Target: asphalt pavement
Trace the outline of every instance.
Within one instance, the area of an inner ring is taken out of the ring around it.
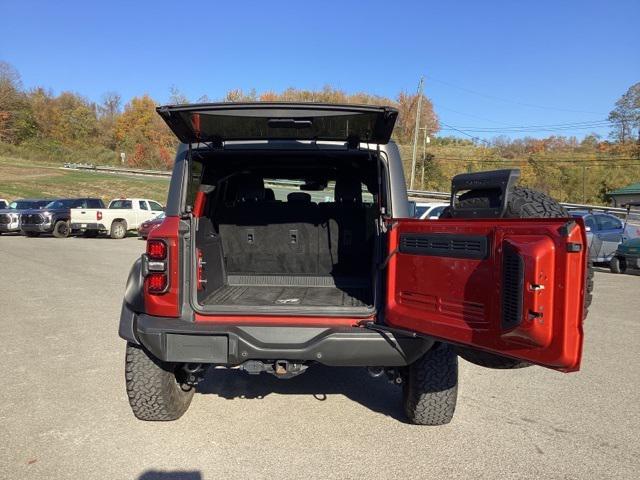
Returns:
[[[136,239],[32,238],[0,236],[0,359],[0,479],[80,479],[203,480],[242,478],[391,478],[395,480],[437,478],[638,478],[640,467],[640,365],[640,276],[597,272],[595,299],[585,326],[586,336],[582,371],[569,375],[537,367],[511,371],[488,370],[461,361],[458,409],[452,424],[442,427],[423,427],[406,424],[401,409],[400,389],[381,379],[370,378],[364,369],[332,369],[316,366],[291,381],[264,375],[253,378],[240,371],[211,370],[185,417],[173,423],[144,423],[133,418],[124,389],[124,343],[117,335],[118,318],[128,270],[145,245]]]

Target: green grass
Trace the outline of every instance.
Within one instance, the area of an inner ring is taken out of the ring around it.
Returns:
[[[60,164],[47,162],[32,162],[12,157],[0,156],[0,197],[11,200],[21,198],[81,197],[88,196],[101,198],[106,202],[118,197],[130,197],[149,198],[165,204],[169,183],[168,178],[153,178],[60,169]]]

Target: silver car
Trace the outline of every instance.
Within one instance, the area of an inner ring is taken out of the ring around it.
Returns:
[[[611,214],[591,212],[582,210],[570,211],[570,215],[574,217],[579,217],[583,219],[587,230],[587,235],[589,243],[589,258],[595,263],[608,263],[611,259],[616,251],[620,243],[630,239],[640,237],[640,226],[634,224],[630,224]]]

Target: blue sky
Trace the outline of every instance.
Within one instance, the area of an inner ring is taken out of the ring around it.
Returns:
[[[156,1],[102,2],[41,2],[0,0],[1,33],[0,58],[16,66],[26,87],[47,86],[57,93],[69,89],[97,101],[105,91],[118,91],[125,100],[145,92],[164,103],[173,84],[193,100],[204,94],[219,100],[228,89],[282,90],[290,86],[313,89],[329,84],[350,92],[364,91],[392,97],[402,90],[415,91],[420,75],[425,75],[426,93],[433,101],[442,123],[460,129],[441,132],[489,138],[498,134],[544,136],[554,133],[583,136],[589,130],[573,128],[577,122],[595,122],[605,119],[614,102],[634,83],[640,81],[640,5],[637,0],[596,1],[586,0],[543,1],[353,2],[349,1],[173,2]],[[515,132],[512,126],[536,126]],[[606,135],[607,126],[592,129]],[[539,126],[572,124],[571,128]]]

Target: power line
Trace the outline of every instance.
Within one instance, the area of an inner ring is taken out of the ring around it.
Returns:
[[[487,94],[463,87],[458,86],[446,81],[440,80],[429,75],[428,78],[433,81],[459,90],[486,98],[506,103],[509,103],[521,106],[546,110],[551,110],[578,113],[583,113],[599,115],[605,115],[605,113],[582,110],[569,109],[557,107],[540,105],[508,99],[492,95]]]
[[[555,132],[569,132],[579,130],[592,130],[609,126],[606,124],[600,124],[598,125],[589,125],[560,127],[550,128],[546,127],[516,128],[492,129],[479,127],[475,128],[463,127],[467,132],[482,133],[521,133],[544,132],[552,133]],[[454,130],[459,131],[463,129],[459,127],[442,128],[441,131]]]
[[[458,126],[458,128],[465,128],[469,129],[473,128],[492,129],[519,128],[545,128],[566,127],[590,125],[596,125],[609,124],[614,123],[607,120],[599,120],[597,121],[592,121],[570,122],[554,124],[526,125],[506,125],[503,127],[487,127],[465,126]]]
[[[441,124],[450,129],[456,131],[477,141],[483,142],[487,144],[489,143],[485,140],[479,137],[470,134],[462,130],[447,124],[441,121],[440,122]]]

